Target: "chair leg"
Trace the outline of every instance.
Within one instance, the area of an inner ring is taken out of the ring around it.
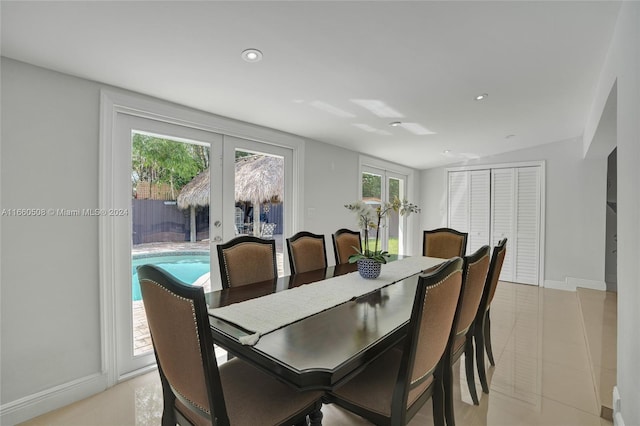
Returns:
[[[484,341],[488,357],[491,365],[495,366],[494,356],[493,355],[491,343],[490,310],[487,310],[484,323]]]
[[[473,344],[473,335],[470,331],[466,338],[465,343],[465,368],[468,387],[474,405],[479,405],[478,395],[477,395],[474,378],[474,367]]]
[[[309,414],[310,426],[321,426],[322,422],[323,414],[321,410],[322,404],[320,404],[318,408]]]
[[[443,371],[443,383],[444,405],[444,413],[446,421],[447,426],[455,426],[455,417],[453,403],[453,369],[451,364],[451,358],[447,357],[446,356]]]
[[[474,333],[475,340],[476,360],[477,369],[479,378],[482,386],[483,392],[489,394],[489,391],[484,361],[484,348],[485,346],[483,332],[484,322],[483,320],[483,324],[479,324],[479,326],[475,328]]]
[[[434,426],[445,426],[445,400],[444,387],[442,373],[436,372],[434,380],[435,380],[434,388],[432,396],[433,413],[434,421]]]

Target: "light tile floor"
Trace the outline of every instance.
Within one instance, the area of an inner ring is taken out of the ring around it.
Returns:
[[[496,366],[488,369],[490,394],[483,394],[478,383],[477,388],[480,399],[480,406],[472,406],[465,378],[461,382],[459,367],[464,365],[462,359],[455,368],[455,387],[454,392],[456,420],[458,425],[515,425],[604,426],[612,423],[599,417],[600,408],[597,400],[594,379],[590,369],[579,304],[576,293],[505,283],[501,283],[491,308],[492,337]],[[99,394],[31,420],[24,425],[76,425],[91,426],[114,425],[159,425],[162,408],[162,395],[157,372],[154,371],[119,384]],[[363,419],[332,405],[325,405],[323,424],[340,426],[370,424]],[[432,409],[429,401],[408,424],[415,426],[432,424]],[[584,309],[606,310],[604,302],[600,305],[592,301]],[[601,354],[604,359],[609,359],[610,355]]]
[[[587,345],[587,353],[592,370],[596,391],[596,396],[601,407],[601,415],[611,416],[613,411],[612,394],[616,381],[617,365],[617,293],[578,288],[577,292],[579,304],[582,312],[582,316]]]

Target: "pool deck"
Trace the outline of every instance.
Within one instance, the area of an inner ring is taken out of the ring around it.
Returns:
[[[193,252],[197,251],[206,252],[210,250],[211,245],[209,241],[201,241],[197,242],[163,242],[135,245],[132,250],[132,256],[141,255],[159,254],[170,252]],[[133,313],[133,333],[134,355],[142,354],[153,350],[152,344],[147,322],[143,301],[132,301]],[[282,234],[277,234],[273,236],[276,243],[276,259],[278,267],[278,272],[281,277],[284,273],[283,238]],[[204,280],[203,284],[205,291],[210,290],[211,286],[209,280]]]

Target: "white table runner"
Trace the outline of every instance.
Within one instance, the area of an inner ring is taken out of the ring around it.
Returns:
[[[364,279],[356,272],[305,285],[284,291],[279,292],[218,308],[209,309],[209,314],[239,326],[254,333],[240,338],[240,343],[247,345],[255,345],[260,336],[353,299],[404,279],[441,263],[445,259],[417,256],[399,260],[383,265],[381,275],[375,279]]]

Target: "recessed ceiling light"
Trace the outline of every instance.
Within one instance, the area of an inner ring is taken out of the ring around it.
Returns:
[[[477,101],[483,100],[487,98],[488,96],[489,95],[485,93],[483,94],[478,95],[473,98]]]
[[[243,51],[241,56],[245,61],[250,62],[257,62],[261,60],[263,55],[261,51],[256,49],[250,48],[252,49],[247,49]]]
[[[447,154],[451,153],[451,150],[447,150],[449,149],[445,150],[442,152],[442,153],[446,155]]]
[[[397,127],[401,125],[402,123],[398,121],[393,122],[389,123],[389,126],[393,127]]]

